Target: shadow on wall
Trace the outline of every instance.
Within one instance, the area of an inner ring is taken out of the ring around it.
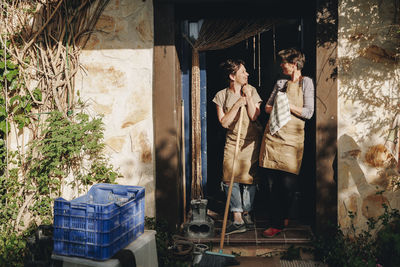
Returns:
[[[124,49],[146,49],[153,48],[153,8],[152,1],[134,0],[126,0],[114,1],[110,0],[102,13],[99,17],[92,34],[86,45],[83,49],[86,50]]]
[[[340,59],[340,79],[342,90],[338,91],[340,98],[351,103],[357,103],[357,107],[352,108],[358,114],[352,114],[352,122],[347,122],[356,125],[363,125],[363,131],[360,135],[367,133],[370,135],[381,134],[381,130],[389,125],[387,118],[394,116],[399,109],[399,100],[398,96],[400,76],[398,70],[398,63],[399,49],[398,44],[400,40],[398,15],[399,7],[395,5],[395,1],[377,1],[373,4],[362,1],[342,1],[340,10],[346,10],[346,16],[340,16],[341,24],[339,30],[342,40],[342,48],[344,55]],[[387,114],[377,115],[377,109],[381,108]]]
[[[320,0],[317,11],[317,22],[318,24],[316,36],[317,36],[317,45],[321,47],[328,43],[328,44],[332,44],[337,42],[338,36],[338,26],[337,22],[338,16],[338,0]]]
[[[394,204],[398,209],[398,192],[395,186],[390,188],[398,174],[396,170],[393,171],[393,160],[389,160],[390,155],[383,149],[384,145],[371,144],[371,148],[364,148],[369,144],[367,139],[379,138],[385,139],[393,119],[399,111],[399,100],[398,96],[400,76],[398,70],[399,49],[398,44],[400,39],[398,15],[400,10],[397,1],[342,1],[339,11],[340,17],[339,31],[341,48],[339,52],[343,55],[339,58],[340,88],[338,95],[341,103],[342,123],[356,130],[352,137],[346,134],[339,137],[338,144],[339,151],[338,156],[339,173],[338,190],[339,194],[338,215],[341,226],[345,229],[367,218],[379,216],[383,211],[382,204]],[[391,164],[381,164],[382,161],[392,162]],[[354,215],[353,219],[349,218],[349,213]],[[365,154],[364,158],[359,157]]]
[[[169,222],[169,229],[175,229],[182,220],[183,213],[181,205],[182,201],[182,174],[181,165],[179,162],[180,157],[177,153],[178,149],[176,148],[177,144],[176,139],[177,134],[175,130],[170,129],[167,134],[163,134],[164,137],[157,141],[155,149],[156,153],[156,184],[156,210],[157,214],[162,214],[163,218]],[[186,193],[190,195],[190,192]]]
[[[369,184],[361,167],[359,161],[365,159],[360,159],[361,149],[351,136],[344,134],[339,138],[338,143],[339,149],[338,160],[340,168],[339,171],[340,178],[338,182],[339,200],[339,223],[343,229],[350,229],[352,224],[357,225],[360,221],[362,216],[366,218],[377,217],[384,213],[383,204],[389,205],[389,200],[394,199],[398,194],[397,190],[389,190],[385,185],[390,184],[389,180],[393,178],[389,176],[379,176],[380,181]],[[372,158],[379,160],[380,154],[375,152],[381,150],[369,150],[366,156],[367,161],[372,162]],[[387,166],[381,166],[384,171]]]
[[[317,10],[317,16],[316,41],[317,47],[331,50],[331,52],[324,63],[319,75],[316,79],[317,85],[320,81],[320,78],[325,78],[325,81],[331,80],[335,86],[336,90],[337,69],[337,54],[338,32],[338,0],[320,0]],[[332,69],[328,77],[324,76],[326,75],[321,76],[324,72],[325,68]]]
[[[336,123],[327,124],[323,126],[319,126],[317,131],[319,135],[325,137],[323,148],[316,149],[316,157],[318,160],[319,164],[316,169],[316,178],[319,179],[316,190],[317,190],[316,195],[320,195],[322,197],[317,197],[318,202],[316,203],[317,207],[317,214],[326,220],[335,225],[337,224],[337,195],[338,191],[337,186],[337,164],[335,157],[337,148],[336,144],[337,140],[336,131]],[[321,225],[322,229],[326,223],[322,223]],[[320,179],[320,177],[328,177],[325,179]]]

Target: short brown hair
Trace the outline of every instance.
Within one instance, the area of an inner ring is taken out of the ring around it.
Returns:
[[[239,70],[240,66],[241,65],[245,65],[244,61],[240,59],[235,59],[237,60],[231,59],[227,59],[227,60],[220,64],[220,66],[223,72],[224,77],[226,78],[229,83],[230,79],[229,75],[235,75],[238,70]]]
[[[298,50],[294,48],[288,48],[290,49],[286,49],[279,51],[278,55],[280,56],[283,62],[287,62],[289,63],[296,64],[298,70],[300,70],[304,67],[305,61],[305,55],[301,52]]]

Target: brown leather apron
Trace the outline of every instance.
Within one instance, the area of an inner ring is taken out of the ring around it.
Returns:
[[[261,167],[285,171],[290,173],[299,174],[304,150],[304,127],[305,121],[291,114],[291,120],[277,132],[273,135],[271,135],[267,124],[263,137],[261,146],[259,162]],[[300,107],[303,107],[303,92],[301,86],[302,82],[294,82],[288,81],[287,88],[287,96],[290,104]]]
[[[261,132],[260,127],[256,122],[251,121],[247,113],[247,108],[243,112],[242,127],[239,145],[239,151],[236,160],[234,174],[234,182],[246,184],[252,184],[254,179],[256,176],[260,143]],[[239,126],[238,121],[240,112],[238,112],[233,122],[227,131],[224,151],[223,170],[223,182],[230,182],[236,141]],[[227,90],[227,93],[224,108],[225,113],[229,112],[229,111],[239,98],[239,96],[234,94]]]

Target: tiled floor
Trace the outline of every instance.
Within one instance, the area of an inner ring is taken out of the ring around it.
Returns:
[[[256,228],[242,233],[226,235],[224,240],[223,253],[237,255],[236,259],[240,262],[239,266],[248,267],[266,266],[275,267],[283,267],[282,263],[280,259],[281,254],[291,245],[303,247],[308,247],[313,237],[313,234],[310,226],[300,223],[293,223],[283,230],[282,232],[271,238],[266,238],[262,236],[262,232],[269,226],[268,220],[262,218],[254,219]],[[199,238],[190,238],[189,240],[198,244],[206,244],[213,252],[219,252],[220,236],[222,225],[222,219],[221,215],[214,213],[213,216],[208,215],[214,219],[215,237],[201,239]],[[302,254],[301,258],[305,260],[310,260],[308,255]],[[301,261],[301,264],[292,266],[310,266]]]
[[[262,223],[257,224],[256,222],[257,228],[241,233],[226,235],[224,244],[228,245],[231,244],[248,244],[246,245],[257,244],[306,244],[310,242],[312,238],[312,232],[310,227],[305,225],[297,225],[286,228],[280,233],[275,236],[271,238],[266,238],[262,236],[262,233],[265,229],[265,227],[258,227],[258,225],[263,225]],[[218,243],[220,240],[220,235],[221,229],[216,223],[215,236],[211,238],[201,239],[192,238],[191,241],[198,243],[205,243],[209,242],[214,243]]]

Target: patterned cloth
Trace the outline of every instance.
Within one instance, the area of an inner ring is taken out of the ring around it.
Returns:
[[[291,117],[290,108],[288,98],[286,93],[284,92],[277,92],[277,93],[272,110],[270,115],[269,124],[270,134],[273,135],[280,129],[290,121]]]

